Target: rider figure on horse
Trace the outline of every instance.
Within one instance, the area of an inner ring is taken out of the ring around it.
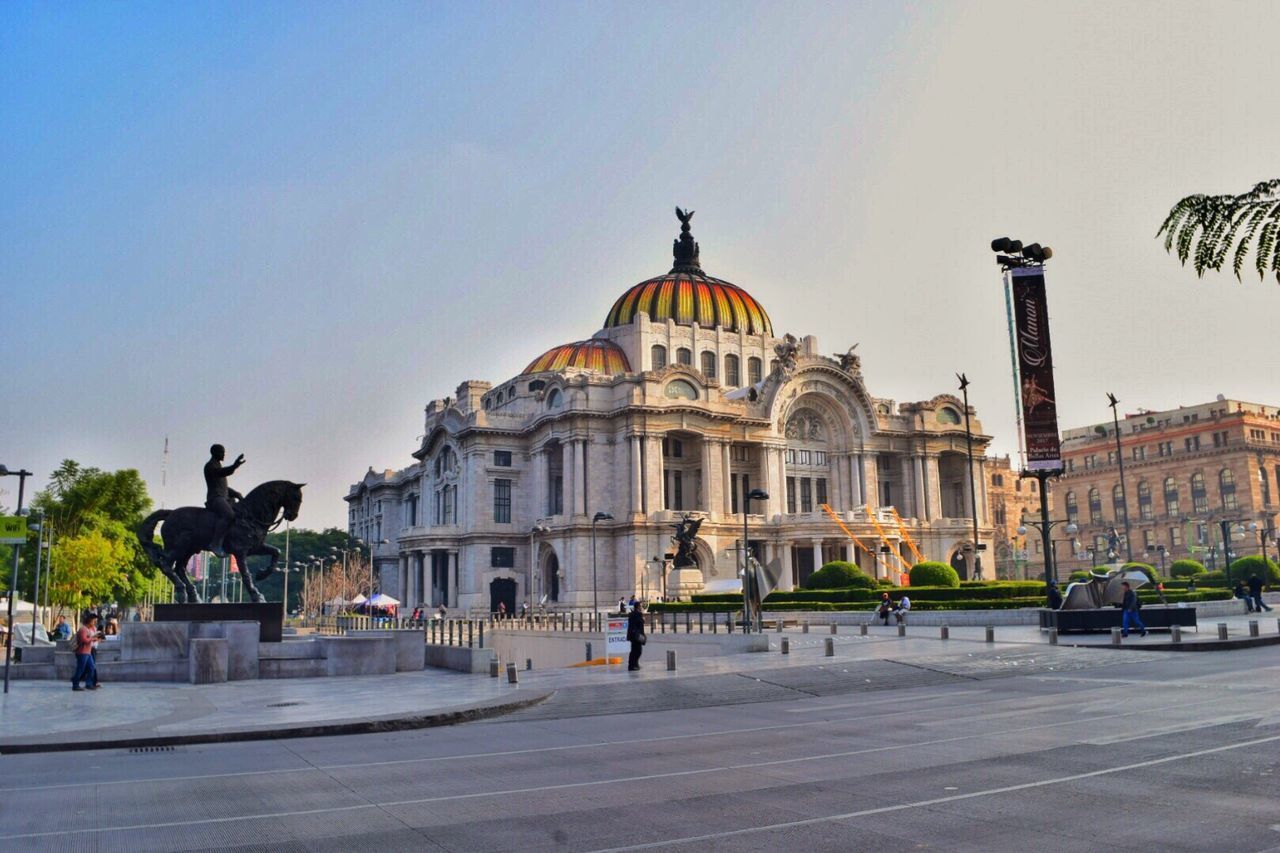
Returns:
[[[223,467],[221,463],[225,457],[225,448],[219,444],[215,444],[210,447],[211,459],[204,465],[204,475],[207,486],[206,508],[216,516],[215,529],[210,548],[219,559],[226,556],[223,547],[223,541],[235,518],[235,512],[230,498],[241,499],[243,495],[228,487],[227,477],[233,474],[245,461],[244,455],[240,454],[232,465]]]

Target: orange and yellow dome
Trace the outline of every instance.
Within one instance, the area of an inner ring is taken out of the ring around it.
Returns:
[[[763,307],[749,294],[734,284],[698,272],[674,270],[670,273],[639,283],[628,290],[614,303],[603,325],[608,328],[631,324],[639,312],[647,313],[652,321],[661,322],[669,319],[680,325],[697,324],[706,328],[723,327],[730,331],[773,336],[771,320]]]
[[[576,369],[586,370],[611,375],[628,373],[631,369],[624,351],[611,341],[600,339],[591,339],[562,345],[552,348],[534,360],[522,373],[528,374]]]

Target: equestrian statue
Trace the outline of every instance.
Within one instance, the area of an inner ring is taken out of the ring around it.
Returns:
[[[190,558],[205,549],[233,558],[247,596],[254,602],[261,603],[266,600],[253,582],[263,580],[277,569],[281,551],[265,542],[267,534],[285,520],[293,521],[298,517],[304,484],[281,480],[262,483],[243,497],[228,487],[227,480],[245,461],[242,453],[230,467],[220,465],[226,454],[222,445],[211,446],[211,457],[204,470],[208,492],[204,508],[190,506],[154,512],[137,527],[136,534],[142,548],[149,558],[174,585],[174,600],[179,603],[199,603],[201,598],[185,570]],[[246,565],[249,556],[271,556],[268,567],[251,576]],[[162,545],[154,540],[157,525],[161,525]]]

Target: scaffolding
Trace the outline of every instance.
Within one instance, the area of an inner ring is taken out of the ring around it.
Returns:
[[[895,507],[892,511],[898,525],[900,535],[907,544],[915,559],[915,562],[921,562],[925,559],[907,532],[906,525]]]
[[[900,565],[902,574],[909,574],[909,567],[903,559],[897,549],[893,548],[889,545],[889,535],[880,524],[871,506],[867,503],[866,508],[868,516],[879,535],[883,544],[891,550]]]
[[[857,537],[844,523],[828,504],[824,504],[819,505],[854,543],[860,549],[871,556],[874,562],[883,565],[886,575],[890,572],[890,568],[878,552],[870,548]]]

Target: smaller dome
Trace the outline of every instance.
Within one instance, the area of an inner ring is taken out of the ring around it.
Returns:
[[[611,341],[600,339],[592,339],[557,346],[549,350],[531,362],[522,374],[528,374],[578,369],[613,375],[631,372],[631,368],[623,350]]]

